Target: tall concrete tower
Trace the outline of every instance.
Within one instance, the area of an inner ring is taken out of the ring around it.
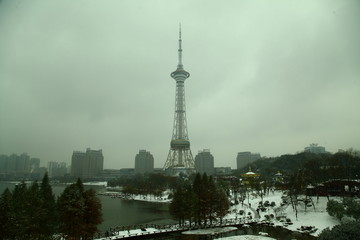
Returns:
[[[176,70],[170,74],[171,76],[176,82],[175,111],[173,129],[172,140],[171,140],[169,153],[166,161],[164,167],[165,172],[170,175],[175,175],[183,172],[188,174],[194,171],[194,160],[190,148],[190,143],[188,135],[187,126],[185,106],[185,90],[184,81],[191,75],[186,71],[184,70],[182,62],[182,50],[181,29],[180,25],[179,34],[178,64]]]

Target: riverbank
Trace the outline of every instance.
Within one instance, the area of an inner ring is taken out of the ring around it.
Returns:
[[[314,236],[318,236],[322,230],[328,227],[331,228],[340,223],[336,218],[330,216],[326,211],[326,207],[328,199],[326,197],[312,198],[312,203],[307,203],[306,208],[304,202],[305,196],[300,196],[297,208],[298,212],[296,217],[296,211],[293,209],[289,199],[285,192],[279,191],[270,191],[268,195],[266,195],[262,198],[258,195],[254,193],[250,194],[248,199],[245,200],[243,204],[239,203],[236,205],[234,200],[229,212],[224,218],[230,220],[241,220],[245,221],[250,219],[256,222],[267,224],[272,226],[285,228],[294,231],[310,234]],[[167,190],[160,197],[136,195],[131,196],[112,192],[107,192],[108,196],[112,196],[130,200],[167,203],[172,201],[167,196],[171,193]],[[338,199],[335,197],[331,197],[331,199]],[[232,195],[230,199],[235,198]]]
[[[132,200],[148,202],[161,203],[170,203],[172,199],[171,198],[169,199],[168,197],[170,193],[171,195],[171,191],[167,190],[168,191],[164,191],[160,196],[148,195],[143,195],[127,194],[123,193],[120,191],[107,191],[99,192],[98,195],[111,197],[112,198],[116,198],[124,200]]]

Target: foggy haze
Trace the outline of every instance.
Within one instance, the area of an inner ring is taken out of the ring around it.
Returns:
[[[57,1],[35,0],[1,0],[0,5],[0,154],[27,153],[32,157],[40,157],[43,166],[48,161],[70,162],[73,150],[103,149],[105,168],[134,167],[135,156],[141,148],[153,153],[156,167],[163,167],[169,150],[173,124],[175,97],[175,82],[169,75],[177,67],[178,28],[180,21],[182,26],[183,68],[191,74],[185,82],[185,92],[188,130],[193,156],[201,149],[210,149],[215,159],[215,166],[236,166],[236,152],[252,151],[268,157],[301,151],[311,143],[318,143],[331,152],[351,148],[360,149],[360,110],[360,1],[350,0],[289,1],[285,0],[263,1],[207,1],[125,0],[121,1],[69,0]]]

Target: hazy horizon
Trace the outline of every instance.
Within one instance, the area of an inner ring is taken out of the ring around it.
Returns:
[[[180,21],[182,26],[183,54],[184,69],[191,74],[185,82],[187,121],[192,153],[195,158],[199,150],[209,149],[214,156],[216,167],[223,166],[236,167],[237,152],[252,151],[268,157],[297,153],[313,142],[323,146],[330,152],[352,148],[360,150],[360,111],[356,109],[360,102],[360,2],[356,0],[254,1],[171,1],[111,0],[103,1],[79,0],[45,1],[0,0],[0,154],[27,153],[32,157],[40,157],[43,166],[47,161],[70,162],[73,151],[84,151],[88,148],[104,151],[104,168],[121,168],[134,167],[135,156],[141,148],[153,153],[156,168],[163,167],[169,150],[173,124],[175,97],[175,82],[169,75],[177,67],[178,28]]]

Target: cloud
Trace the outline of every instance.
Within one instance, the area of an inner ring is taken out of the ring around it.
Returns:
[[[360,115],[355,106],[360,101],[359,90],[360,52],[359,1],[271,1],[231,1],[224,3],[213,1],[84,1],[0,1],[0,3],[0,152],[6,154],[27,152],[32,156],[39,156],[44,163],[51,160],[69,162],[73,150],[81,150],[103,148],[106,168],[132,167],[137,150],[144,148],[154,153],[156,167],[162,167],[166,158],[172,131],[175,91],[175,81],[169,76],[177,65],[178,23],[183,23],[183,59],[185,68],[191,75],[185,84],[189,135],[194,156],[201,148],[209,148],[215,157],[215,165],[235,167],[236,152],[249,150],[270,156],[296,152],[315,141],[332,151],[342,148],[360,148],[357,127]]]

